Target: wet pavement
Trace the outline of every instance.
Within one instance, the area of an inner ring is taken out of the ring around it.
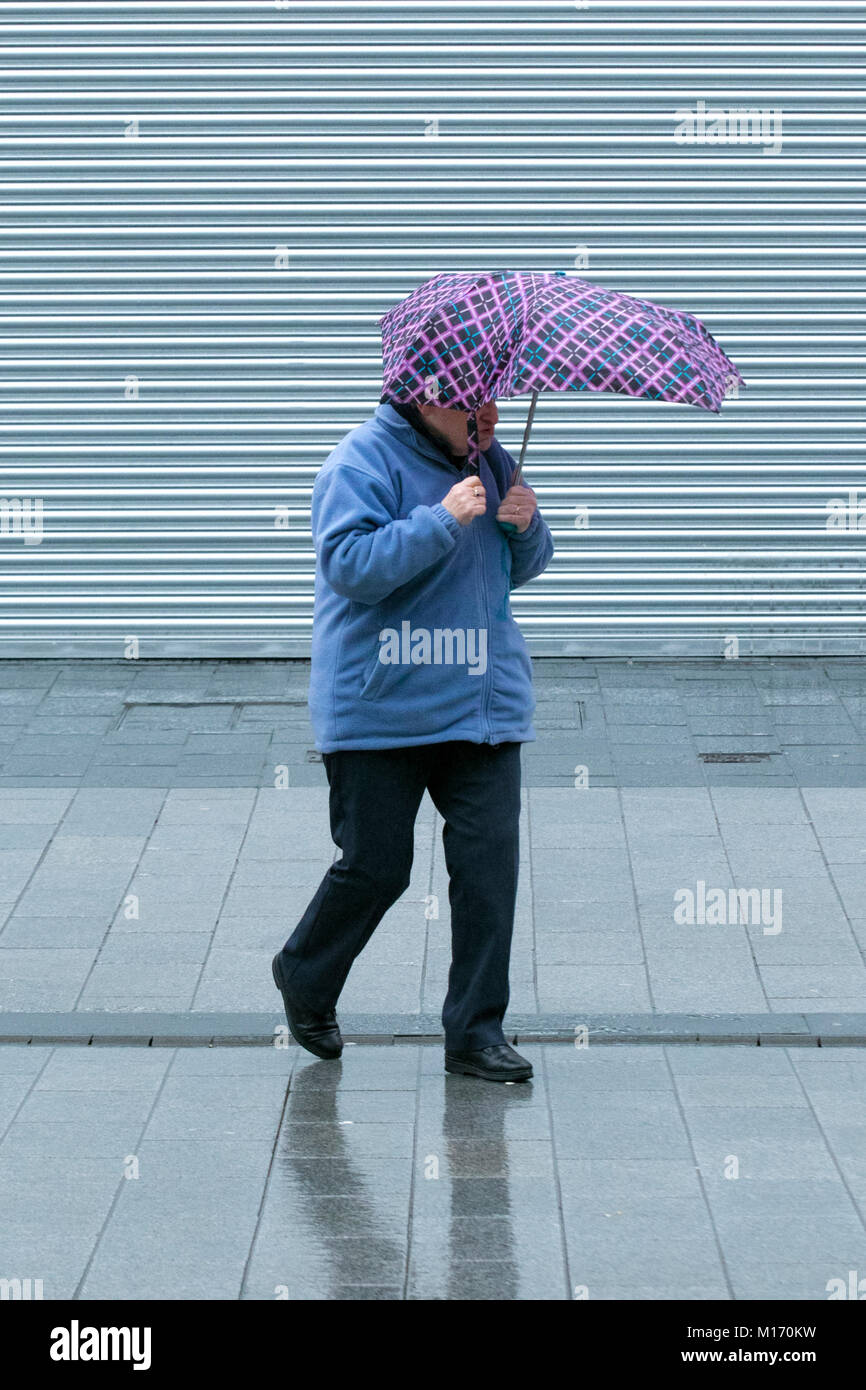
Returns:
[[[441,1049],[433,1045],[350,1046],[338,1064],[316,1062],[294,1047],[154,1048],[5,1046],[0,1049],[0,1277],[41,1282],[44,1299],[404,1299],[449,1300],[821,1299],[853,1270],[866,1272],[866,1049],[601,1045],[526,1047],[537,1073],[529,1085],[498,1086],[443,1074]]]
[[[821,1299],[866,1281],[866,667],[855,661],[537,661],[538,742],[524,749],[523,845],[508,1024],[537,1068],[532,1085],[502,1087],[443,1074],[441,1043],[409,1039],[436,1034],[448,963],[447,892],[438,819],[428,800],[419,815],[412,882],[358,961],[339,1005],[348,1045],[341,1064],[318,1063],[287,1041],[269,964],[332,858],[324,776],[307,723],[304,662],[2,662],[0,671],[0,1040],[0,1104],[0,1298],[39,1280],[46,1299],[710,1300]],[[779,1045],[728,1046],[729,1036]]]

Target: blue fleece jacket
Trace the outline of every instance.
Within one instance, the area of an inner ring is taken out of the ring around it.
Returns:
[[[480,479],[486,489],[487,512],[463,527],[440,501],[463,475],[434,444],[388,404],[380,405],[371,419],[349,433],[329,456],[316,479],[311,510],[317,558],[309,707],[319,751],[389,748],[457,740],[491,744],[534,740],[531,664],[526,645],[510,611],[509,593],[545,570],[554,549],[549,529],[538,513],[523,534],[503,532],[494,518],[516,463],[496,440],[480,459]]]

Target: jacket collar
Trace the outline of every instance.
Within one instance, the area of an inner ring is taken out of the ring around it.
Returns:
[[[432,441],[413,427],[402,415],[386,402],[379,405],[375,412],[375,418],[391,433],[399,437],[404,444],[456,472],[461,472]]]

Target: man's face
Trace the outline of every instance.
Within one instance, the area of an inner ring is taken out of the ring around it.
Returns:
[[[450,452],[458,456],[465,456],[468,452],[468,413],[459,409],[446,408],[423,402],[419,408],[431,433],[440,435],[447,444]],[[479,447],[483,453],[488,449],[493,439],[498,416],[496,401],[490,401],[477,409],[476,416]]]

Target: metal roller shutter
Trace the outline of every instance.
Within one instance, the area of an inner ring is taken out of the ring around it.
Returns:
[[[610,397],[542,397],[527,466],[559,545],[548,574],[515,597],[515,611],[536,652],[720,653],[726,634],[739,635],[741,652],[851,652],[864,650],[863,409],[864,5],[716,1],[712,3],[437,4],[113,3],[0,4],[0,370],[3,533],[0,537],[0,655],[117,655],[132,634],[144,655],[296,655],[308,651],[313,567],[307,508],[315,472],[338,437],[372,412],[379,389],[378,315],[420,281],[441,268],[561,268],[699,313],[742,368],[749,388],[719,416]],[[782,150],[766,153],[762,144],[678,143],[676,111],[781,111]],[[502,406],[501,438],[516,447],[526,401]],[[44,506],[41,544],[20,529],[37,523]]]

